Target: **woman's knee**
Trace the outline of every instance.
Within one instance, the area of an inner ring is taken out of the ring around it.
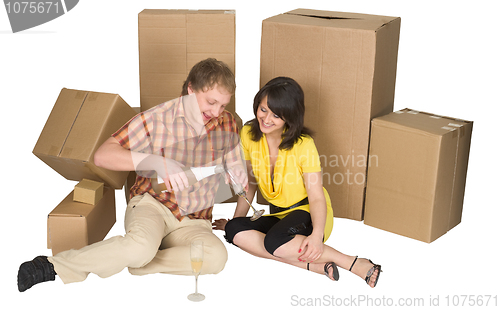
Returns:
[[[264,241],[264,246],[267,252],[274,256],[280,257],[283,256],[279,253],[278,249],[293,239],[294,236],[293,236],[286,234],[276,233],[270,232],[265,236]]]
[[[234,218],[226,223],[225,229],[225,233],[224,237],[228,243],[234,244],[234,238],[236,234],[242,231],[247,229],[245,224],[246,218],[240,217],[242,218]]]

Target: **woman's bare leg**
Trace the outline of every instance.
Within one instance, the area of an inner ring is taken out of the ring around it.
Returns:
[[[298,251],[302,242],[306,237],[301,235],[297,235],[290,241],[280,246],[272,255],[265,249],[264,244],[265,234],[254,230],[248,230],[237,233],[232,242],[245,251],[255,256],[271,259],[289,264],[303,269],[307,269],[307,262],[301,262],[297,259],[300,255]],[[351,266],[355,259],[355,256],[346,255],[327,245],[323,246],[323,254],[316,261],[309,263],[309,270],[320,274],[324,274],[324,265],[328,262],[333,262],[339,267],[348,270]],[[374,266],[366,259],[358,258],[351,271],[363,279],[365,279],[367,272]],[[378,270],[372,274],[369,282],[369,286],[373,287],[378,274]],[[328,276],[332,279],[331,275]]]

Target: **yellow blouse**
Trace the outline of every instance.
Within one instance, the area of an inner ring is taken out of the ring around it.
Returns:
[[[245,125],[241,131],[241,141],[245,159],[251,162],[254,175],[258,184],[259,189],[264,197],[268,202],[280,207],[286,208],[298,202],[307,197],[307,193],[303,178],[303,173],[320,172],[321,168],[319,156],[313,139],[308,136],[301,139],[289,150],[279,150],[274,169],[272,178],[271,179],[269,149],[265,135],[257,142],[251,140],[250,125]],[[330,236],[333,225],[333,210],[331,206],[331,201],[327,191],[323,188],[327,206],[327,218],[326,220],[324,242]],[[282,218],[293,210],[303,210],[310,212],[308,204],[293,209],[273,214],[271,215]]]

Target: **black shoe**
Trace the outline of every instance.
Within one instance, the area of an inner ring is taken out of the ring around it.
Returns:
[[[23,292],[30,288],[34,285],[43,282],[56,280],[55,279],[56,272],[55,272],[53,264],[48,261],[46,256],[39,256],[31,261],[25,262],[20,266],[18,273],[18,288],[20,292]]]

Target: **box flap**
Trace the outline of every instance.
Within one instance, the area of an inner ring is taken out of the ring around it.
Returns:
[[[376,31],[381,27],[390,22],[400,18],[396,17],[351,13],[303,9],[297,9],[285,13],[268,18],[263,22],[275,22],[296,23],[305,25],[340,28],[364,30]]]
[[[72,192],[62,200],[59,205],[54,208],[48,215],[50,217],[62,216],[67,217],[87,217],[94,208],[94,206],[89,204],[73,201],[74,191],[70,191]]]
[[[235,14],[235,10],[197,10],[177,9],[145,9],[139,13],[139,18],[147,18],[150,16],[162,16],[166,14],[178,15],[193,14]]]
[[[450,132],[457,130],[462,131],[462,127],[472,122],[469,121],[423,112],[406,108],[374,119],[373,122],[379,124],[384,123],[388,126],[400,126],[402,130],[414,130],[421,131],[424,135],[424,133],[442,136]]]

